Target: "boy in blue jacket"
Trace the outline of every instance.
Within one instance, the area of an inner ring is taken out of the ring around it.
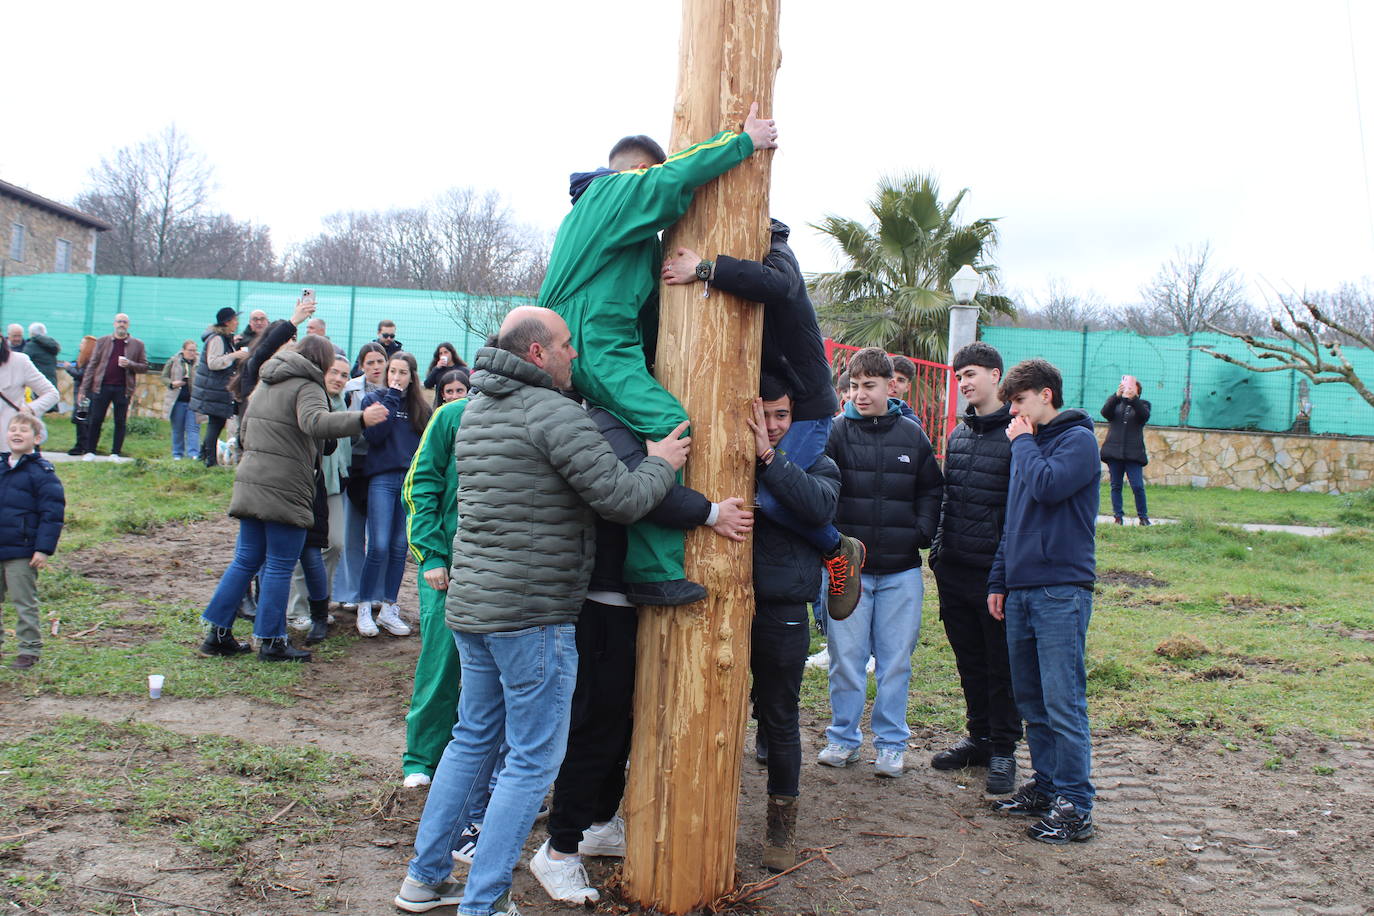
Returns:
[[[1024,720],[1035,779],[993,805],[999,811],[1040,817],[1026,832],[1031,838],[1058,846],[1093,836],[1090,732],[1086,700],[1085,641],[1092,610],[1092,592],[1095,579],[1095,524],[1099,507],[1101,466],[1094,426],[1085,411],[1063,408],[1062,376],[1047,360],[1031,359],[1010,369],[999,391],[1014,417],[1005,434],[1011,441],[1011,472],[1003,533],[988,579],[988,611],[995,619],[1005,620],[1014,697]]]
[[[42,644],[37,599],[37,575],[55,551],[64,521],[65,497],[62,485],[50,463],[38,454],[37,445],[44,431],[42,423],[34,416],[21,413],[12,417],[6,432],[8,451],[0,454],[0,603],[8,595],[17,612],[16,634],[19,642],[19,654],[10,667],[19,670],[31,668],[37,663]]]

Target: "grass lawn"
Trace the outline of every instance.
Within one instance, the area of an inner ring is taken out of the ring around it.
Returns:
[[[1340,525],[1349,500],[1343,497],[1317,493],[1271,493],[1177,486],[1162,486],[1149,484],[1147,475],[1146,494],[1150,517],[1176,519],[1199,518],[1217,522],[1326,526]],[[1101,490],[1101,514],[1111,515],[1109,484],[1104,480]],[[1123,488],[1123,506],[1126,517],[1135,517],[1133,498],[1128,486]]]

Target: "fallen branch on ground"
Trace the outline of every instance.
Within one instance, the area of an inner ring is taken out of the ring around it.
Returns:
[[[75,887],[91,891],[160,903],[168,906],[184,908],[201,912],[213,914],[217,916],[234,916],[226,911],[212,909],[195,905],[122,890],[111,889],[76,883]]]

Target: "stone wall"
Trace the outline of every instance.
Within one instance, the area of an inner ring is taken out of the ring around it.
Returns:
[[[159,418],[167,418],[171,403],[171,390],[163,383],[158,369],[151,369],[148,373],[138,374],[132,402],[129,408],[129,415]],[[58,378],[59,401],[64,412],[68,411],[73,399],[72,379],[65,370],[59,369],[57,374]]]
[[[4,273],[8,275],[21,275],[56,272],[56,243],[59,238],[71,243],[69,272],[90,273],[94,271],[96,230],[43,208],[37,207],[8,195],[0,194],[0,258],[4,258]],[[13,223],[19,223],[25,227],[25,236],[23,258],[17,261],[9,257]]]
[[[1145,443],[1150,462],[1145,469],[1146,483],[1268,491],[1298,491],[1340,494],[1365,489],[1374,484],[1374,439],[1275,433],[1145,426]],[[1098,423],[1100,440],[1105,440],[1107,425]]]

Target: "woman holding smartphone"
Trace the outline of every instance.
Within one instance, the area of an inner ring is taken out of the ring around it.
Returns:
[[[1108,465],[1112,506],[1115,524],[1124,524],[1122,488],[1123,476],[1129,480],[1140,525],[1147,526],[1151,524],[1148,516],[1142,469],[1148,462],[1143,436],[1143,427],[1150,419],[1151,403],[1141,398],[1141,387],[1137,378],[1131,375],[1124,375],[1116,392],[1103,405],[1102,414],[1109,424],[1108,434],[1101,450],[1101,458]]]

